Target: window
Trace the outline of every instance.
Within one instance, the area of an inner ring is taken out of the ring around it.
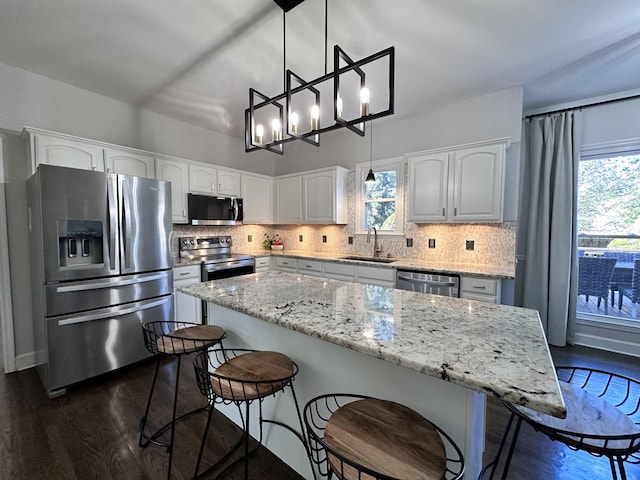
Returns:
[[[375,227],[382,236],[402,235],[404,222],[404,177],[403,158],[400,157],[373,162],[373,169],[375,173],[376,180],[375,184],[365,184],[364,181],[370,167],[369,163],[358,164],[356,168],[356,187],[357,195],[356,218],[356,233],[362,234]]]
[[[588,295],[578,293],[578,317],[594,320],[621,319],[637,319],[632,287],[632,277],[634,261],[640,258],[640,161],[640,155],[635,151],[618,152],[614,149],[605,151],[582,152],[579,168],[578,185],[578,256],[616,259],[611,279],[606,280],[599,295],[592,292]],[[585,289],[594,290],[590,282],[596,281],[587,277],[589,270],[585,267],[583,274],[579,269],[580,280]]]

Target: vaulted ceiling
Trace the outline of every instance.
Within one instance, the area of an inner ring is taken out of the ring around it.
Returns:
[[[7,0],[0,2],[0,62],[11,65],[226,134],[242,138],[249,86],[271,96],[283,91],[283,13],[273,0]],[[338,44],[356,60],[392,45],[396,46],[396,115],[409,115],[447,103],[523,84],[526,109],[640,88],[640,3],[634,0],[328,0],[328,45]],[[324,74],[324,0],[306,0],[286,14],[286,66],[308,80]]]

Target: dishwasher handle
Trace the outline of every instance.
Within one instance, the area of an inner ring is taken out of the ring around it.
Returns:
[[[443,287],[454,287],[456,286],[454,282],[446,281],[440,281],[425,279],[418,279],[411,277],[405,276],[399,273],[398,272],[397,277],[400,280],[407,281],[412,283],[421,284],[432,286]]]

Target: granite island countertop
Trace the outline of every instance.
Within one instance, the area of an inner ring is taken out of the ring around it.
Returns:
[[[525,405],[537,411],[563,417],[566,413],[554,368],[537,311],[529,309],[419,293],[381,287],[280,272],[266,272],[178,287],[179,291],[201,299],[380,359],[520,405]]]

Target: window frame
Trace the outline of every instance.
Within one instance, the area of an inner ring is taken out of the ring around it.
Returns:
[[[368,232],[362,228],[365,218],[365,212],[366,190],[364,181],[370,168],[373,168],[374,172],[390,170],[396,170],[395,221],[395,231],[378,231],[378,235],[383,238],[402,238],[404,235],[404,221],[405,215],[404,208],[405,204],[404,200],[405,192],[405,157],[392,157],[390,158],[377,160],[372,162],[364,162],[356,165],[356,208],[355,231],[355,235],[366,235]]]

